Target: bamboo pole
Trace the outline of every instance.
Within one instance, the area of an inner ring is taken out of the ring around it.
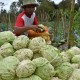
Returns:
[[[69,26],[68,30],[68,34],[67,43],[69,49],[71,46],[71,39],[72,41],[71,36],[72,28],[74,15],[74,10],[75,4],[75,0],[71,0],[71,4],[70,17]]]

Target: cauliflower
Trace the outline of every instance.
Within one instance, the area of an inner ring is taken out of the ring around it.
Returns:
[[[62,63],[62,59],[60,55],[60,51],[56,48],[50,45],[43,45],[45,46],[41,47],[40,52],[44,58],[45,58],[49,61],[50,61],[51,64],[55,67],[61,64]]]
[[[63,80],[58,78],[59,77],[54,77],[50,80]]]
[[[38,27],[42,33],[43,30],[44,32],[45,26],[43,24],[39,24]]]
[[[42,80],[39,76],[35,75],[31,75],[30,77],[26,78],[21,78],[18,80]]]
[[[72,59],[71,60],[72,63],[75,63],[80,64],[80,55],[74,55]]]
[[[80,80],[80,69],[75,69],[72,74],[70,78],[68,79],[71,80]]]
[[[22,35],[18,36],[13,42],[13,45],[14,49],[18,50],[19,49],[26,48],[28,46],[29,42],[29,38],[28,37],[24,35]]]
[[[35,63],[30,60],[24,60],[20,62],[16,70],[16,75],[20,78],[25,78],[32,75],[35,71],[36,67],[36,65],[34,64]]]
[[[32,59],[33,55],[33,54],[32,50],[24,48],[25,49],[20,49],[15,52],[14,54],[15,58],[16,56],[20,61],[28,59]]]
[[[3,80],[13,80],[15,77],[15,73],[16,75],[15,70],[16,68],[19,63],[19,61],[16,57],[12,56],[8,56],[10,57],[7,57],[0,61],[0,78]]]
[[[5,42],[9,42],[12,43],[13,41],[16,37],[11,31],[3,31],[5,32],[0,32],[0,46],[4,44]]]
[[[68,54],[68,55],[70,59],[75,55],[76,55],[80,54],[80,49],[78,47],[74,46],[72,47],[65,52]]]
[[[63,63],[59,66],[56,68],[56,77],[57,75],[60,79],[64,80],[68,80],[70,76],[71,76],[74,69],[73,68],[70,63],[66,62]]]
[[[0,48],[0,53],[3,57],[12,56],[14,52],[13,46],[9,43],[4,43]]]
[[[45,45],[46,45],[46,44],[45,40],[41,37],[37,37],[33,38],[30,42],[29,47],[34,53],[38,53],[41,47]]]
[[[72,69],[78,69],[79,68],[79,64],[74,63],[70,65],[74,68]]]
[[[37,67],[35,73],[33,73],[37,75],[41,78],[43,79],[41,80],[51,80],[54,75],[54,67],[49,63],[47,59],[41,57],[39,58],[33,59],[33,61]]]
[[[43,66],[48,63],[50,62],[46,59],[42,57],[40,57],[32,60],[35,64],[37,67]]]
[[[70,60],[68,54],[64,51],[60,53],[60,54],[62,58],[63,62],[70,62]]]

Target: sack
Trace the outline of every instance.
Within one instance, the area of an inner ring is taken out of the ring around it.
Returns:
[[[48,32],[48,28],[46,26],[45,29],[43,32],[37,32],[32,30],[28,30],[28,36],[31,37],[36,37],[40,36],[46,32]]]
[[[39,37],[39,36],[45,39],[46,42],[49,42],[50,40],[50,35],[48,31],[48,27],[45,26],[45,30],[42,32],[38,32],[31,30],[28,31],[28,37],[31,39],[35,37]]]

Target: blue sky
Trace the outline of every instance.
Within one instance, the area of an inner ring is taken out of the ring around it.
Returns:
[[[19,1],[17,0],[0,0],[0,2],[4,2],[5,4],[6,5],[2,8],[5,9],[8,11],[9,11],[10,6],[13,1]],[[53,1],[57,4],[63,0],[51,0]],[[0,9],[1,11],[1,7],[0,5]]]

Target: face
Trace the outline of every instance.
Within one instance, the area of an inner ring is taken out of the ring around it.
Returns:
[[[36,8],[32,5],[30,5],[26,7],[25,10],[26,11],[28,15],[32,15],[35,9]]]

